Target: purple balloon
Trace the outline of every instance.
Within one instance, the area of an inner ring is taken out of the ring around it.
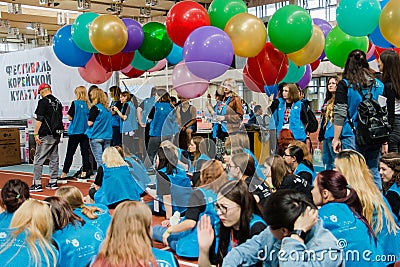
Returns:
[[[332,29],[332,27],[328,21],[318,18],[314,18],[313,21],[314,24],[316,25],[323,31],[325,38]],[[326,55],[324,51],[323,51],[321,55],[318,59],[322,60],[323,59],[327,56]]]
[[[298,83],[301,89],[304,90],[309,84],[311,80],[312,76],[312,69],[310,64],[308,64],[304,67],[306,68],[305,73]]]
[[[139,48],[142,44],[144,39],[144,33],[141,25],[135,20],[128,18],[123,18],[122,20],[124,23],[127,29],[128,35],[128,39],[126,44],[122,51],[123,52],[133,52]]]
[[[197,76],[206,80],[210,80],[219,76],[226,72],[232,63],[233,57],[234,55],[232,42],[228,35],[220,29],[212,26],[203,26],[193,31],[188,37],[185,42],[183,52],[183,56],[186,65],[191,72]]]

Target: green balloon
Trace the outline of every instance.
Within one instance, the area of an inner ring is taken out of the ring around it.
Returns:
[[[345,33],[337,26],[329,32],[326,38],[325,43],[325,53],[327,57],[331,62],[333,64],[339,67],[344,67],[347,60],[349,54],[354,50],[358,49],[363,51],[367,54],[368,46],[368,37],[365,36],[361,37],[357,37],[351,36]]]
[[[295,5],[287,5],[277,10],[272,16],[268,24],[268,35],[272,44],[279,50],[286,54],[294,52],[299,50],[305,46],[311,38],[313,30],[312,21],[311,17],[305,9]]]
[[[71,27],[71,32],[72,38],[75,44],[82,50],[86,52],[93,53],[98,53],[98,52],[92,45],[89,38],[89,31],[92,21],[100,15],[97,14],[92,12],[88,12],[80,15],[76,18]]]
[[[290,83],[297,83],[304,75],[306,70],[305,65],[299,67],[289,59],[288,61],[289,61],[288,71],[286,75],[281,82]]]
[[[138,50],[136,50],[135,53],[134,57],[130,65],[136,69],[144,71],[148,70],[154,67],[157,63],[157,61],[152,61],[147,59],[142,56]]]
[[[208,13],[210,18],[211,25],[219,28],[224,30],[225,26],[230,19],[234,16],[240,13],[247,13],[247,7],[245,3],[241,0],[214,0],[211,4],[208,9]]]
[[[166,31],[166,26],[158,22],[149,22],[143,26],[144,38],[143,42],[139,50],[142,56],[147,59],[153,61],[158,61],[167,57],[172,50],[173,44]]]

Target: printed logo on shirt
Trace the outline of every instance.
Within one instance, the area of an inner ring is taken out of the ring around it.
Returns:
[[[172,267],[172,265],[168,262],[164,260],[156,260],[156,263],[157,261],[159,267]]]

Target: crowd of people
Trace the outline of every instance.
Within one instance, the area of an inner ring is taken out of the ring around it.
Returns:
[[[215,102],[208,98],[206,105],[213,118],[212,135],[208,138],[196,134],[196,108],[186,99],[180,99],[181,103],[172,103],[169,93],[162,89],[153,89],[150,96],[139,105],[134,96],[115,87],[110,88],[111,105],[105,92],[99,88],[75,88],[76,99],[71,105],[68,113],[70,121],[68,147],[62,175],[58,178],[58,132],[53,132],[54,112],[58,112],[57,99],[52,95],[50,85],[41,85],[39,91],[42,97],[38,104],[35,137],[38,148],[35,155],[34,184],[30,187],[21,180],[9,180],[0,191],[5,212],[0,213],[0,261],[7,265],[52,266],[155,266],[167,262],[169,266],[179,266],[172,252],[152,248],[153,240],[162,243],[180,257],[198,260],[199,266],[390,266],[400,259],[400,163],[398,128],[400,112],[400,59],[395,52],[383,52],[378,62],[383,75],[379,80],[370,69],[364,52],[356,50],[349,54],[342,77],[329,77],[320,123],[319,140],[323,142],[322,156],[325,170],[317,173],[314,167],[308,127],[310,121],[307,105],[297,84],[280,83],[278,94],[269,104],[269,123],[265,124],[260,106],[255,105],[251,123],[259,124],[277,138],[270,156],[265,159],[257,159],[251,149],[249,138],[242,124],[245,106],[236,92],[236,80],[226,78],[215,92]],[[359,121],[358,106],[367,96],[374,100],[387,99],[386,103],[391,130],[383,141],[363,145],[355,133]],[[83,167],[79,178],[86,180],[90,171],[89,152],[98,165],[95,180],[88,193],[93,204],[85,203],[83,194],[74,186],[57,186],[67,177],[77,145],[81,147]],[[30,198],[30,192],[42,192],[41,173],[45,157],[50,157],[50,181],[46,188],[56,190],[55,196],[39,201]],[[152,224],[152,215],[162,218],[159,225]],[[151,193],[152,199],[144,203],[140,198]]]

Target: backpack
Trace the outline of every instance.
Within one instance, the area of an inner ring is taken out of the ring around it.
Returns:
[[[360,95],[362,96],[362,100],[359,104],[357,109],[358,111],[358,122],[357,127],[354,127],[354,124],[347,112],[347,115],[350,125],[355,135],[356,139],[356,143],[358,146],[375,145],[380,145],[387,141],[391,128],[388,121],[388,114],[386,106],[382,107],[377,101],[372,99],[372,86],[368,88],[368,92],[365,96],[359,91]]]
[[[306,132],[311,133],[313,133],[317,131],[318,129],[318,122],[314,113],[310,108],[308,104],[302,103],[306,105],[307,113],[308,123],[306,128]]]
[[[54,137],[60,137],[61,135],[64,131],[64,127],[62,121],[62,116],[61,107],[60,109],[61,104],[59,100],[57,98],[54,102],[49,98],[47,98],[49,102],[49,103],[53,110],[51,113],[50,122],[47,122],[46,118],[45,121],[49,129],[53,136]]]

